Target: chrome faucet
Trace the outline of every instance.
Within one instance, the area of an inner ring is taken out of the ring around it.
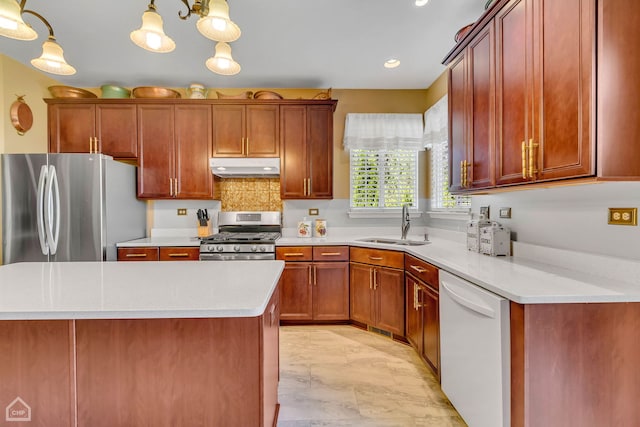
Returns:
[[[404,240],[406,239],[408,232],[410,228],[410,224],[409,205],[406,204],[402,206],[402,214],[401,235],[401,239]]]

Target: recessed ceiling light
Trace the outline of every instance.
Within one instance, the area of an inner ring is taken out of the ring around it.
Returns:
[[[387,68],[395,68],[399,66],[400,65],[400,61],[397,59],[390,59],[386,61],[385,60],[384,67]]]
[[[415,5],[418,6],[423,6],[427,4],[429,0],[415,0]]]

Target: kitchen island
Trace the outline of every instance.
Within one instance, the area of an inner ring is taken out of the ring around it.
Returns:
[[[278,346],[278,284],[284,263],[279,261],[235,262],[25,263],[0,266],[0,409],[6,408],[3,421],[27,421],[36,426],[170,426],[183,425],[230,426],[272,426],[277,422]]]

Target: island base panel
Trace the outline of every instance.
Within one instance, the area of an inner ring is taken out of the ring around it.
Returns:
[[[10,320],[0,322],[0,406],[2,411],[0,420],[4,421],[13,417],[9,424],[49,427],[50,426],[74,426],[73,373],[73,335],[72,324],[66,320]]]
[[[261,318],[180,319],[90,320],[76,320],[77,346],[77,362],[78,426],[150,425],[157,426],[192,425],[223,426],[260,426],[264,424],[261,390],[262,378],[261,351]],[[277,403],[277,394],[269,403]],[[267,410],[275,413],[276,407]]]

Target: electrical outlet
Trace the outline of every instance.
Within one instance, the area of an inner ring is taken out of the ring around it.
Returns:
[[[511,208],[509,207],[504,207],[499,209],[499,217],[502,218],[511,218]]]
[[[608,224],[615,225],[624,225],[637,226],[637,208],[609,208]]]
[[[308,215],[312,216],[316,216],[319,215],[319,209],[315,208],[312,208],[308,209]]]
[[[177,215],[179,216],[183,216],[187,215],[187,209],[185,208],[178,208],[177,211]]]

